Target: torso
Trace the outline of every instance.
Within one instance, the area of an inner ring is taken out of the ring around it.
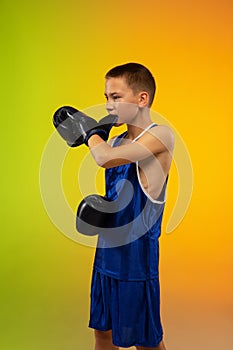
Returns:
[[[159,244],[158,240],[161,233],[161,226],[166,194],[166,183],[158,200],[151,200],[150,196],[146,193],[146,187],[142,189],[137,172],[137,163],[129,163],[111,168],[107,168],[105,172],[106,184],[106,197],[116,203],[114,228],[106,229],[100,229],[95,257],[94,268],[98,271],[104,274],[117,279],[131,281],[138,281],[158,278],[159,274],[158,266],[159,254]],[[148,163],[140,164],[144,169],[145,173],[155,174],[149,178],[149,182],[153,180],[157,182],[156,173],[156,165],[153,166],[153,161],[148,158]],[[113,147],[125,143],[132,142],[132,140],[122,139],[123,134],[118,137],[114,143]],[[161,173],[160,160],[156,158],[155,163],[157,163],[157,174]],[[164,184],[161,180],[161,188]],[[144,181],[144,185],[149,185]]]
[[[169,171],[171,165],[172,157],[168,150],[160,153],[138,162],[139,173],[141,184],[146,192],[154,199],[156,200],[161,192],[165,181],[168,175]],[[127,138],[127,134],[121,141],[121,145],[130,143],[133,141]],[[153,127],[158,127],[157,125]]]

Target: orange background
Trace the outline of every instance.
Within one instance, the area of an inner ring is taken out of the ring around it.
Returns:
[[[47,140],[54,131],[51,121],[53,112],[61,105],[69,104],[81,109],[104,103],[104,73],[113,66],[132,61],[144,64],[153,72],[157,82],[157,93],[153,108],[169,120],[183,138],[192,160],[194,175],[193,195],[187,212],[179,226],[170,234],[163,233],[161,240],[161,274],[162,314],[167,348],[183,350],[229,349],[233,347],[232,326],[232,274],[233,270],[232,251],[232,125],[232,37],[232,2],[225,0],[220,2],[207,0],[201,1],[121,1],[40,1],[31,2],[26,0],[18,2],[1,1],[2,87],[1,148],[2,152],[1,181],[2,185],[1,220],[2,235],[1,256],[2,285],[1,328],[0,347],[7,350],[44,349],[93,349],[93,332],[87,328],[89,301],[90,278],[94,249],[74,242],[63,235],[49,218],[42,203],[39,184],[40,162]],[[71,207],[75,208],[81,197],[76,187],[75,157],[73,149],[65,162],[63,182]],[[174,165],[169,183],[168,200],[163,226],[168,222],[177,194],[177,174]],[[99,191],[103,190],[103,184],[98,184]]]

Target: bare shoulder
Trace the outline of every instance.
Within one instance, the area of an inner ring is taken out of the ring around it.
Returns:
[[[174,140],[174,134],[172,130],[168,126],[164,125],[157,125],[148,130],[150,133],[156,137],[160,137],[173,138]]]
[[[160,141],[163,145],[165,145],[168,150],[171,151],[174,149],[174,134],[172,130],[168,126],[164,125],[157,125],[148,130],[148,134],[150,134],[151,142],[153,142],[156,140],[153,140],[155,138]],[[152,138],[153,136],[153,139]]]

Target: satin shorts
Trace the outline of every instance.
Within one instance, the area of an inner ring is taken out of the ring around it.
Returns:
[[[115,346],[124,347],[136,346],[155,347],[161,342],[163,336],[163,332],[160,315],[160,288],[158,278],[154,279],[142,281],[122,281],[108,276],[93,269],[91,288],[91,302],[89,327],[102,331],[112,330],[112,341]]]

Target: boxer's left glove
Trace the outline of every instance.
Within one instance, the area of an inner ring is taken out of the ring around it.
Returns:
[[[104,197],[96,194],[94,194],[86,197],[82,200],[78,207],[76,219],[76,227],[77,231],[86,235],[92,236],[98,234],[102,228],[111,228],[115,227],[115,213],[116,209],[115,206],[115,202],[110,200],[105,196]]]
[[[53,119],[53,123],[58,132],[67,143],[70,147],[76,147],[84,143],[88,146],[88,140],[92,135],[97,134],[105,141],[108,139],[109,133],[112,127],[116,122],[118,118],[114,115],[109,115],[103,118],[98,122],[92,118],[72,107],[68,106],[65,106],[58,109],[54,114]]]

